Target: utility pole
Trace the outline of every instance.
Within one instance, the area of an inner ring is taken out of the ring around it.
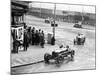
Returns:
[[[53,34],[52,41],[52,45],[55,45],[55,30],[56,22],[55,24],[56,16],[56,2],[54,5],[54,14],[53,21],[51,25],[53,28]]]
[[[41,17],[41,9],[42,11],[41,6],[41,1],[40,4],[40,19]]]
[[[84,11],[83,6],[82,8],[82,21],[81,25],[83,23],[84,19],[83,15]]]
[[[54,21],[53,32],[53,36],[55,39],[55,26],[56,14],[56,4],[55,2],[54,9]]]

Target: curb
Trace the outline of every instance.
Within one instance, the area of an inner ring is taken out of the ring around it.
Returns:
[[[26,66],[39,63],[44,62],[44,60],[42,60],[37,62],[25,64],[16,66],[12,66],[11,68],[15,68],[19,67]]]

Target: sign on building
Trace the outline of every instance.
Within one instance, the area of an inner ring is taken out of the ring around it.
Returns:
[[[24,35],[24,26],[20,26],[16,27],[13,27],[11,28],[12,32],[14,35],[12,36],[16,37],[14,38],[20,41],[23,41]]]

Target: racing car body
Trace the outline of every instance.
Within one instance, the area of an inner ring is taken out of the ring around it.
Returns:
[[[70,60],[73,61],[75,52],[74,50],[69,50],[65,48],[64,47],[62,51],[62,49],[60,50],[52,51],[52,54],[46,53],[44,55],[44,59],[45,63],[50,63],[50,60],[55,60],[55,63],[58,64],[62,63],[66,58],[70,57]]]

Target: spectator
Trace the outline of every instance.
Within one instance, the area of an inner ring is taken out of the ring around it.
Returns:
[[[38,45],[39,43],[39,35],[38,30],[36,30],[35,37],[36,37],[35,40],[35,44]]]
[[[39,45],[40,43],[41,33],[41,29],[39,29]]]
[[[27,47],[29,47],[29,40],[26,30],[24,33],[24,40],[23,44],[24,48],[24,51],[27,51]]]
[[[16,39],[14,39],[13,44],[13,51],[14,53],[18,53],[19,41]]]
[[[44,44],[45,42],[44,37],[44,33],[43,30],[40,37],[41,39],[40,40],[40,44],[42,48],[44,48]]]
[[[32,45],[36,44],[35,43],[35,30],[33,28],[32,33]]]

